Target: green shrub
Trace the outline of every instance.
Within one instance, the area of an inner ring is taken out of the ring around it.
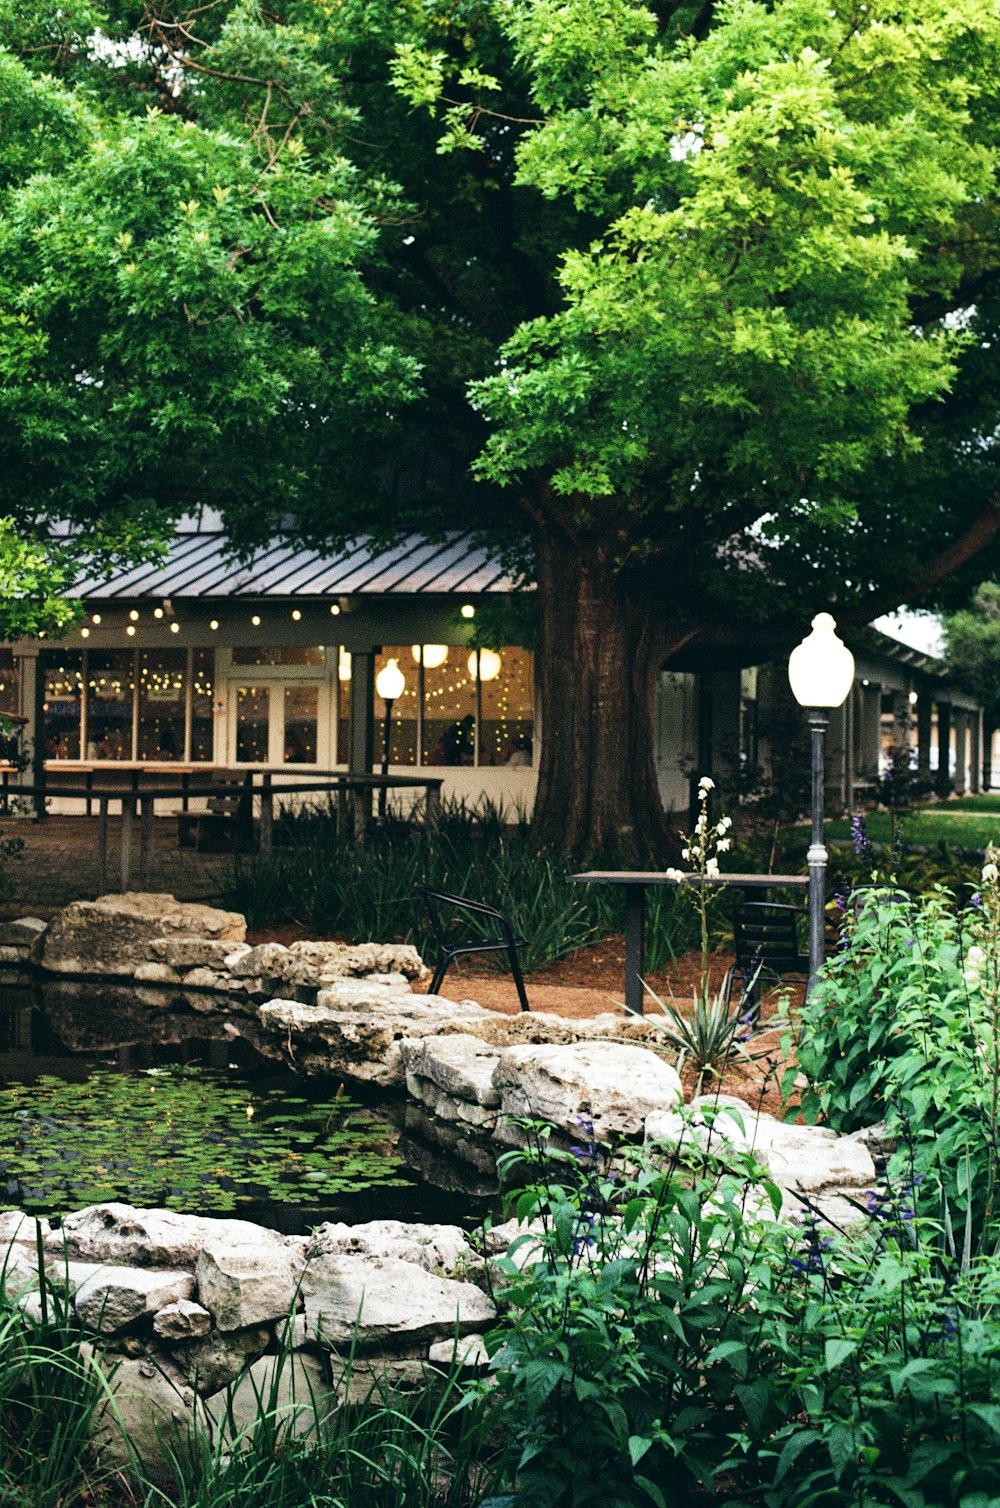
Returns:
[[[487,1341],[516,1449],[517,1508],[637,1508],[642,1505],[688,1504],[699,1489],[708,1491],[729,1467],[734,1435],[743,1434],[760,1445],[783,1418],[774,1412],[767,1376],[771,1352],[762,1345],[761,1318],[752,1301],[755,1289],[768,1288],[782,1238],[779,1228],[752,1215],[747,1188],[760,1185],[760,1172],[752,1157],[737,1153],[729,1171],[693,1152],[677,1152],[659,1162],[631,1150],[628,1174],[617,1173],[607,1150],[595,1146],[590,1122],[580,1118],[581,1145],[567,1155],[553,1152],[545,1125],[523,1123],[529,1146],[502,1159],[505,1173],[536,1180],[510,1198],[520,1220],[539,1222],[540,1234],[525,1234],[499,1264],[506,1317]]]

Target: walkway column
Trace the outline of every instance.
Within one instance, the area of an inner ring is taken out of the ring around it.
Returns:
[[[374,672],[376,650],[372,648],[352,651],[349,714],[348,773],[369,776],[373,771],[374,755],[374,705],[375,701]],[[354,837],[361,843],[371,815],[371,788],[354,793]]]
[[[937,700],[937,742],[938,756],[936,790],[940,796],[945,797],[950,794],[951,786],[951,717],[952,709],[950,704]]]
[[[867,781],[878,781],[881,746],[881,686],[877,683],[870,683],[859,688],[858,773]]]
[[[29,784],[40,786],[45,782],[45,751],[44,716],[45,678],[39,649],[31,645],[21,657],[20,698],[21,713],[26,719],[23,735],[23,746],[30,758],[22,778]],[[44,818],[46,814],[45,797],[39,793],[33,799],[35,818]]]
[[[970,740],[970,756],[969,789],[974,795],[982,791],[983,762],[983,714],[981,709],[976,709],[969,714]]]
[[[849,711],[851,700],[850,693],[841,707],[831,711],[825,742],[824,774],[825,778],[825,809],[831,812],[841,812],[850,806],[852,798],[848,770],[849,763],[848,754],[850,743],[851,725]]]
[[[967,788],[968,732],[968,715],[965,709],[954,707],[953,718],[955,733],[955,758],[954,791],[957,796],[965,795]]]
[[[931,700],[928,694],[921,692],[916,707],[917,757],[917,776],[921,784],[929,788],[931,781],[931,767],[930,760],[931,746],[932,712]]]
[[[993,787],[993,776],[992,772],[995,726],[992,716],[984,715],[983,750],[983,789],[989,792]]]

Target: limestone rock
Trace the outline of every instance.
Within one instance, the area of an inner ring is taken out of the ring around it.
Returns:
[[[224,1332],[248,1327],[286,1316],[294,1306],[304,1261],[300,1255],[269,1242],[239,1247],[220,1244],[207,1244],[197,1258],[196,1273],[199,1300],[211,1313],[218,1329]]]
[[[428,1359],[434,1364],[451,1370],[457,1367],[474,1368],[478,1370],[488,1370],[490,1363],[490,1358],[481,1335],[471,1335],[463,1338],[440,1341],[430,1346]]]
[[[384,1087],[403,1085],[405,1074],[400,1046],[402,1039],[434,1034],[451,1022],[471,1023],[492,1014],[469,1002],[458,1004],[438,996],[418,995],[363,981],[348,980],[319,993],[315,1006],[277,998],[258,1007],[261,1024],[284,1042],[291,1038],[295,1062],[302,1068],[320,1070]],[[344,1003],[343,993],[350,992],[351,1004]]]
[[[133,976],[138,983],[151,984],[176,984],[180,982],[182,976],[172,967],[163,961],[151,960],[145,960],[137,965]]]
[[[425,1357],[380,1356],[369,1358],[358,1356],[343,1359],[330,1355],[332,1381],[338,1403],[354,1405],[392,1405],[399,1401],[400,1395],[413,1394],[424,1395],[435,1377]]]
[[[233,976],[239,978],[258,976],[265,978],[280,979],[284,978],[283,970],[291,956],[289,949],[275,942],[270,942],[252,946],[237,959],[228,963],[228,967]]]
[[[46,1236],[45,1251],[75,1258],[101,1262],[112,1261],[169,1268],[194,1268],[199,1252],[208,1244],[236,1247],[272,1245],[278,1253],[284,1250],[300,1252],[305,1248],[302,1238],[285,1238],[268,1229],[243,1220],[208,1218],[159,1209],[140,1209],[118,1202],[93,1206],[65,1217],[61,1229]]]
[[[243,1330],[222,1334],[216,1331],[185,1345],[176,1345],[172,1352],[186,1379],[204,1396],[209,1396],[232,1383],[250,1360],[254,1360],[266,1350],[271,1338],[270,1329],[257,1326]]]
[[[127,1470],[132,1466],[129,1440],[148,1474],[155,1477],[167,1474],[171,1450],[182,1451],[192,1429],[209,1430],[210,1422],[197,1396],[178,1369],[166,1359],[126,1359],[116,1356],[103,1362],[99,1353],[85,1344],[80,1352],[88,1364],[104,1372],[113,1403],[106,1404],[96,1419],[90,1448],[104,1468]]]
[[[48,924],[41,918],[30,916],[0,922],[0,945],[21,948],[31,949],[46,930]]]
[[[175,970],[185,971],[198,967],[225,969],[227,958],[233,956],[233,944],[227,941],[196,936],[163,938],[154,940],[149,947],[152,957],[165,963]]]
[[[15,1243],[0,1251],[0,1281],[3,1291],[8,1297],[18,1294],[23,1294],[26,1289],[37,1289],[39,1285],[37,1261],[35,1254],[26,1247]]]
[[[407,1071],[405,1078],[407,1092],[439,1119],[473,1127],[484,1133],[492,1131],[496,1124],[497,1111],[486,1107],[476,1101],[454,1097],[429,1080]]]
[[[641,1134],[648,1115],[677,1106],[683,1098],[680,1080],[675,1070],[648,1049],[610,1042],[581,1042],[565,1046],[545,1045],[516,1046],[503,1051],[494,1074],[494,1084],[501,1094],[501,1109],[504,1117],[529,1117],[547,1120],[578,1140],[583,1139],[582,1120],[592,1122],[596,1139],[612,1136]]]
[[[429,1081],[452,1098],[469,1101],[484,1107],[499,1107],[501,1097],[493,1082],[493,1075],[499,1061],[499,1051],[470,1034],[455,1032],[442,1037],[425,1037],[401,1043],[402,1058],[407,1073]]]
[[[40,965],[47,971],[87,975],[132,976],[139,963],[149,957],[152,942],[160,938],[196,935],[239,942],[245,937],[245,920],[241,915],[194,903],[180,903],[170,895],[130,892],[103,896],[94,901],[76,901],[62,910],[50,923],[43,936],[39,956]]]
[[[178,1271],[160,1271],[119,1266],[108,1266],[100,1269],[80,1283],[75,1292],[74,1305],[80,1320],[93,1332],[108,1335],[116,1334],[145,1316],[154,1314],[167,1305],[191,1298],[195,1282],[189,1273]]]
[[[302,941],[291,944],[290,952],[296,961],[308,964],[327,979],[381,975],[401,975],[407,980],[419,980],[429,973],[417,950],[411,945],[392,943],[345,944],[332,942]]]
[[[27,1215],[19,1210],[0,1212],[0,1255],[11,1242],[29,1244],[34,1250],[36,1243],[36,1228],[40,1225],[43,1237],[51,1230],[47,1218]]]
[[[330,1385],[321,1362],[302,1352],[292,1352],[282,1356],[262,1356],[251,1364],[235,1383],[206,1400],[206,1408],[220,1434],[236,1448],[247,1443],[263,1411],[270,1416],[270,1427],[276,1427],[282,1434],[307,1439],[315,1437],[338,1407],[338,1400]]]
[[[674,1144],[684,1135],[718,1151],[727,1144],[752,1151],[770,1171],[776,1183],[787,1191],[811,1195],[834,1190],[860,1190],[872,1187],[877,1173],[869,1150],[861,1139],[840,1135],[826,1127],[787,1124],[731,1096],[705,1097],[694,1101],[689,1119],[670,1113],[649,1117],[646,1128],[646,1140]],[[711,1105],[720,1107],[709,1125],[702,1111]],[[739,1115],[739,1123],[725,1108]]]
[[[411,1223],[393,1219],[382,1219],[356,1225],[324,1223],[315,1230],[307,1248],[307,1263],[328,1255],[348,1255],[368,1258],[391,1257],[415,1264],[429,1272],[449,1275],[465,1273],[478,1263],[478,1258],[462,1228],[450,1225]]]
[[[183,1298],[166,1305],[155,1314],[153,1321],[154,1332],[163,1339],[180,1340],[202,1338],[211,1331],[211,1314],[200,1305],[187,1298]]]
[[[490,1299],[472,1284],[440,1277],[420,1266],[398,1258],[331,1254],[314,1259],[307,1267],[302,1282],[307,1329],[311,1337],[330,1349],[350,1346],[356,1337],[359,1350],[382,1346],[387,1342],[410,1344],[483,1328],[494,1319],[496,1310]]]

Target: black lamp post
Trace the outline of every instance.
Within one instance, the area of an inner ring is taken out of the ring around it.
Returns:
[[[812,815],[811,840],[807,856],[809,880],[808,901],[809,923],[809,979],[806,995],[811,994],[825,957],[825,878],[828,854],[824,844],[825,733],[829,723],[829,711],[842,705],[854,682],[854,660],[850,651],[835,634],[835,621],[829,613],[819,613],[812,621],[812,631],[793,651],[789,659],[788,673],[792,691],[796,699],[807,711],[810,730]]]
[[[391,722],[393,704],[403,693],[405,686],[405,679],[395,658],[390,658],[376,677],[376,692],[385,703],[381,773],[384,779],[388,774],[390,754]],[[378,801],[378,816],[381,823],[386,818],[387,798],[387,789],[384,784],[380,787]]]

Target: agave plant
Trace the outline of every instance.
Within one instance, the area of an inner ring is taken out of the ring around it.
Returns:
[[[770,1049],[756,1048],[751,1044],[759,1029],[754,993],[758,976],[756,972],[747,982],[738,1001],[734,1001],[729,977],[714,995],[706,986],[694,992],[690,1012],[683,1011],[675,1001],[662,999],[646,984],[645,989],[662,1013],[662,1019],[654,1018],[658,1028],[677,1053],[678,1073],[689,1062],[697,1072],[695,1093],[700,1095],[706,1076],[721,1079],[727,1066],[740,1061],[751,1063],[767,1056]]]

